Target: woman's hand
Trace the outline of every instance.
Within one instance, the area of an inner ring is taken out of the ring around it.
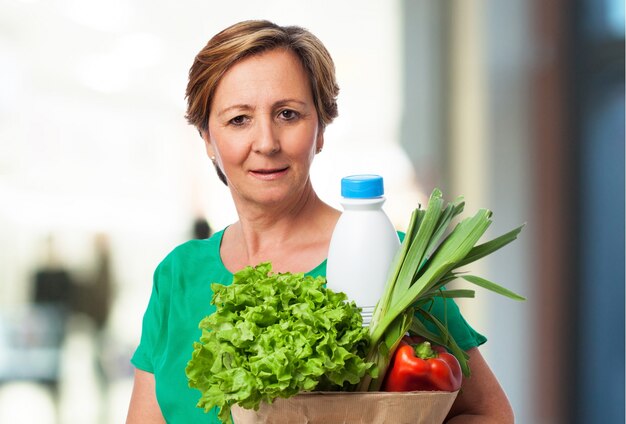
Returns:
[[[166,424],[156,398],[154,375],[145,371],[136,369],[135,373],[134,382],[126,424]]]
[[[487,423],[502,424],[514,423],[514,416],[511,406],[505,393],[478,349],[474,348],[468,351],[471,374],[471,378],[464,378],[461,389],[445,422],[451,424],[474,423],[489,424]]]

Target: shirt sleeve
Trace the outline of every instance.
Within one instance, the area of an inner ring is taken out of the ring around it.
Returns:
[[[451,299],[436,297],[430,309],[431,314],[437,318],[442,324],[446,325],[448,330],[461,349],[468,350],[486,343],[487,338],[475,330],[470,326],[462,315],[457,304]],[[440,334],[436,326],[430,322],[426,321],[420,316],[417,317],[426,325],[428,329],[436,334]]]
[[[153,285],[151,295],[142,322],[142,330],[140,342],[131,359],[131,363],[137,368],[154,374],[155,366],[155,350],[158,339],[158,335],[161,334],[161,329],[163,321],[162,304],[159,288],[159,277],[162,271],[163,264],[160,264],[155,271],[153,279]]]

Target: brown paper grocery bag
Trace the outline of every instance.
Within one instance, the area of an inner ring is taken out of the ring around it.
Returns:
[[[313,392],[301,394],[287,399],[278,398],[271,404],[262,403],[258,411],[244,409],[236,405],[232,407],[231,412],[235,424],[254,424],[258,423],[277,424],[416,424],[438,424],[443,422],[459,392],[421,391],[419,392]]]

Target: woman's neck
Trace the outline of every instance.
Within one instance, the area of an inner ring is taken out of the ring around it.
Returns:
[[[257,208],[245,210],[245,213],[239,213],[240,220],[228,228],[224,235],[221,252],[223,260],[228,269],[232,271],[240,269],[247,265],[255,265],[261,262],[271,261],[275,272],[305,272],[311,270],[325,259],[331,234],[341,213],[325,203],[312,190],[299,202],[295,202],[292,207],[271,209],[264,211]]]

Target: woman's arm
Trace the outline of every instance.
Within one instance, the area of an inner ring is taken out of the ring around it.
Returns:
[[[125,424],[164,424],[165,422],[156,398],[154,375],[145,371],[136,369],[135,373],[134,382],[127,419]]]
[[[464,424],[477,423],[486,424],[490,423],[499,424],[514,423],[514,415],[507,397],[502,388],[478,349],[474,348],[468,351],[471,371],[471,377],[463,379],[462,387],[448,415],[446,423],[453,424]]]

